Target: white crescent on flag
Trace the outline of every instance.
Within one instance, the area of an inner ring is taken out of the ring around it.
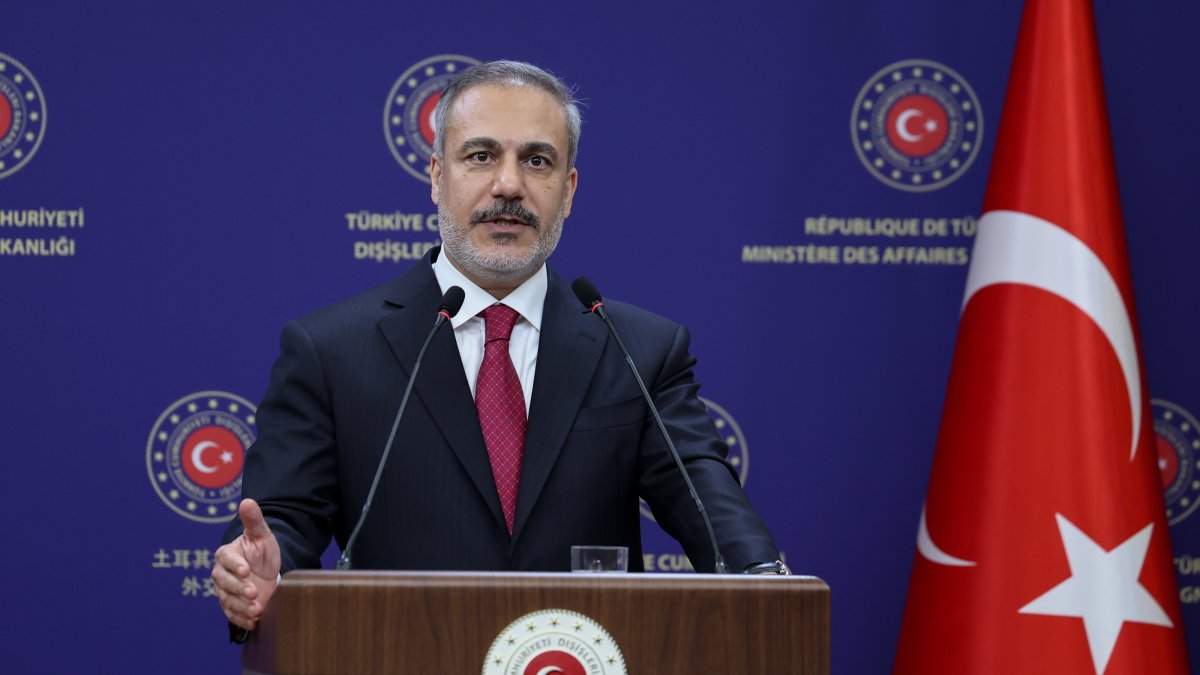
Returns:
[[[1135,458],[1141,421],[1141,396],[1139,368],[1131,321],[1118,286],[1105,265],[1091,249],[1075,236],[1053,223],[1022,212],[997,210],[985,213],[980,221],[963,301],[963,310],[977,292],[988,286],[1006,283],[1028,285],[1054,294],[1073,304],[1095,322],[1112,346],[1124,375],[1131,408],[1132,430],[1130,461]],[[923,507],[917,541],[919,554],[932,562],[950,566],[972,566],[975,562],[954,557],[938,547],[929,533]]]
[[[926,508],[923,506],[919,527],[917,546],[921,555],[932,562],[949,566],[975,566],[976,562],[958,558],[946,553],[938,547],[929,534],[926,519]]]
[[[964,295],[963,309],[978,290],[991,285],[1006,283],[1021,284],[1040,288],[1069,301],[1095,322],[1112,346],[1124,374],[1132,416],[1130,462],[1136,456],[1142,411],[1139,368],[1131,320],[1118,286],[1106,266],[1086,244],[1058,225],[1028,214],[1014,211],[996,210],[984,214],[981,218]]]

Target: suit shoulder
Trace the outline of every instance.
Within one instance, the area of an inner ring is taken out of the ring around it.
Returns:
[[[401,276],[362,292],[312,311],[295,321],[319,343],[323,338],[334,338],[349,334],[365,335],[364,329],[371,330],[385,314],[398,307],[417,300],[422,290],[429,284],[436,284],[436,279],[426,264],[426,269],[413,268]]]
[[[323,329],[322,327],[352,324],[360,320],[367,320],[371,317],[377,317],[380,311],[385,305],[389,290],[394,286],[394,280],[309,312],[296,320],[310,331]]]
[[[651,335],[673,336],[682,328],[681,324],[638,306],[617,300],[605,299],[605,307],[613,321],[623,329],[627,326]]]

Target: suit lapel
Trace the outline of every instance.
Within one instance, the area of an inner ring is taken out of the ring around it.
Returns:
[[[596,368],[607,337],[607,331],[600,319],[585,312],[566,283],[551,270],[539,342],[537,364],[521,476],[513,536],[514,543],[535,505],[570,430]]]
[[[477,419],[477,413],[463,369],[461,358],[451,327],[444,325],[437,332],[426,353],[413,392],[419,397],[479,492],[489,506],[498,525],[505,526],[490,465]],[[394,354],[401,370],[409,376],[423,343],[432,327],[442,293],[427,259],[399,280],[387,299],[389,305],[378,325]],[[406,416],[415,413],[412,400]]]

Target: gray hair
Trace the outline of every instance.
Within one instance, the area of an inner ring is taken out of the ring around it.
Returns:
[[[548,93],[563,107],[568,129],[568,169],[575,166],[582,123],[577,101],[572,90],[553,74],[529,63],[506,60],[499,60],[472,66],[455,75],[444,89],[434,112],[435,139],[434,150],[439,157],[444,157],[444,147],[451,107],[465,91],[477,86],[488,85],[507,87],[535,87]]]

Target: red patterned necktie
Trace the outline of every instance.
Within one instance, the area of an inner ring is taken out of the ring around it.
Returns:
[[[497,304],[489,307],[482,312],[486,327],[485,350],[476,385],[476,407],[506,524],[511,535],[513,528],[527,422],[523,391],[509,353],[510,336],[519,314],[510,307]]]

